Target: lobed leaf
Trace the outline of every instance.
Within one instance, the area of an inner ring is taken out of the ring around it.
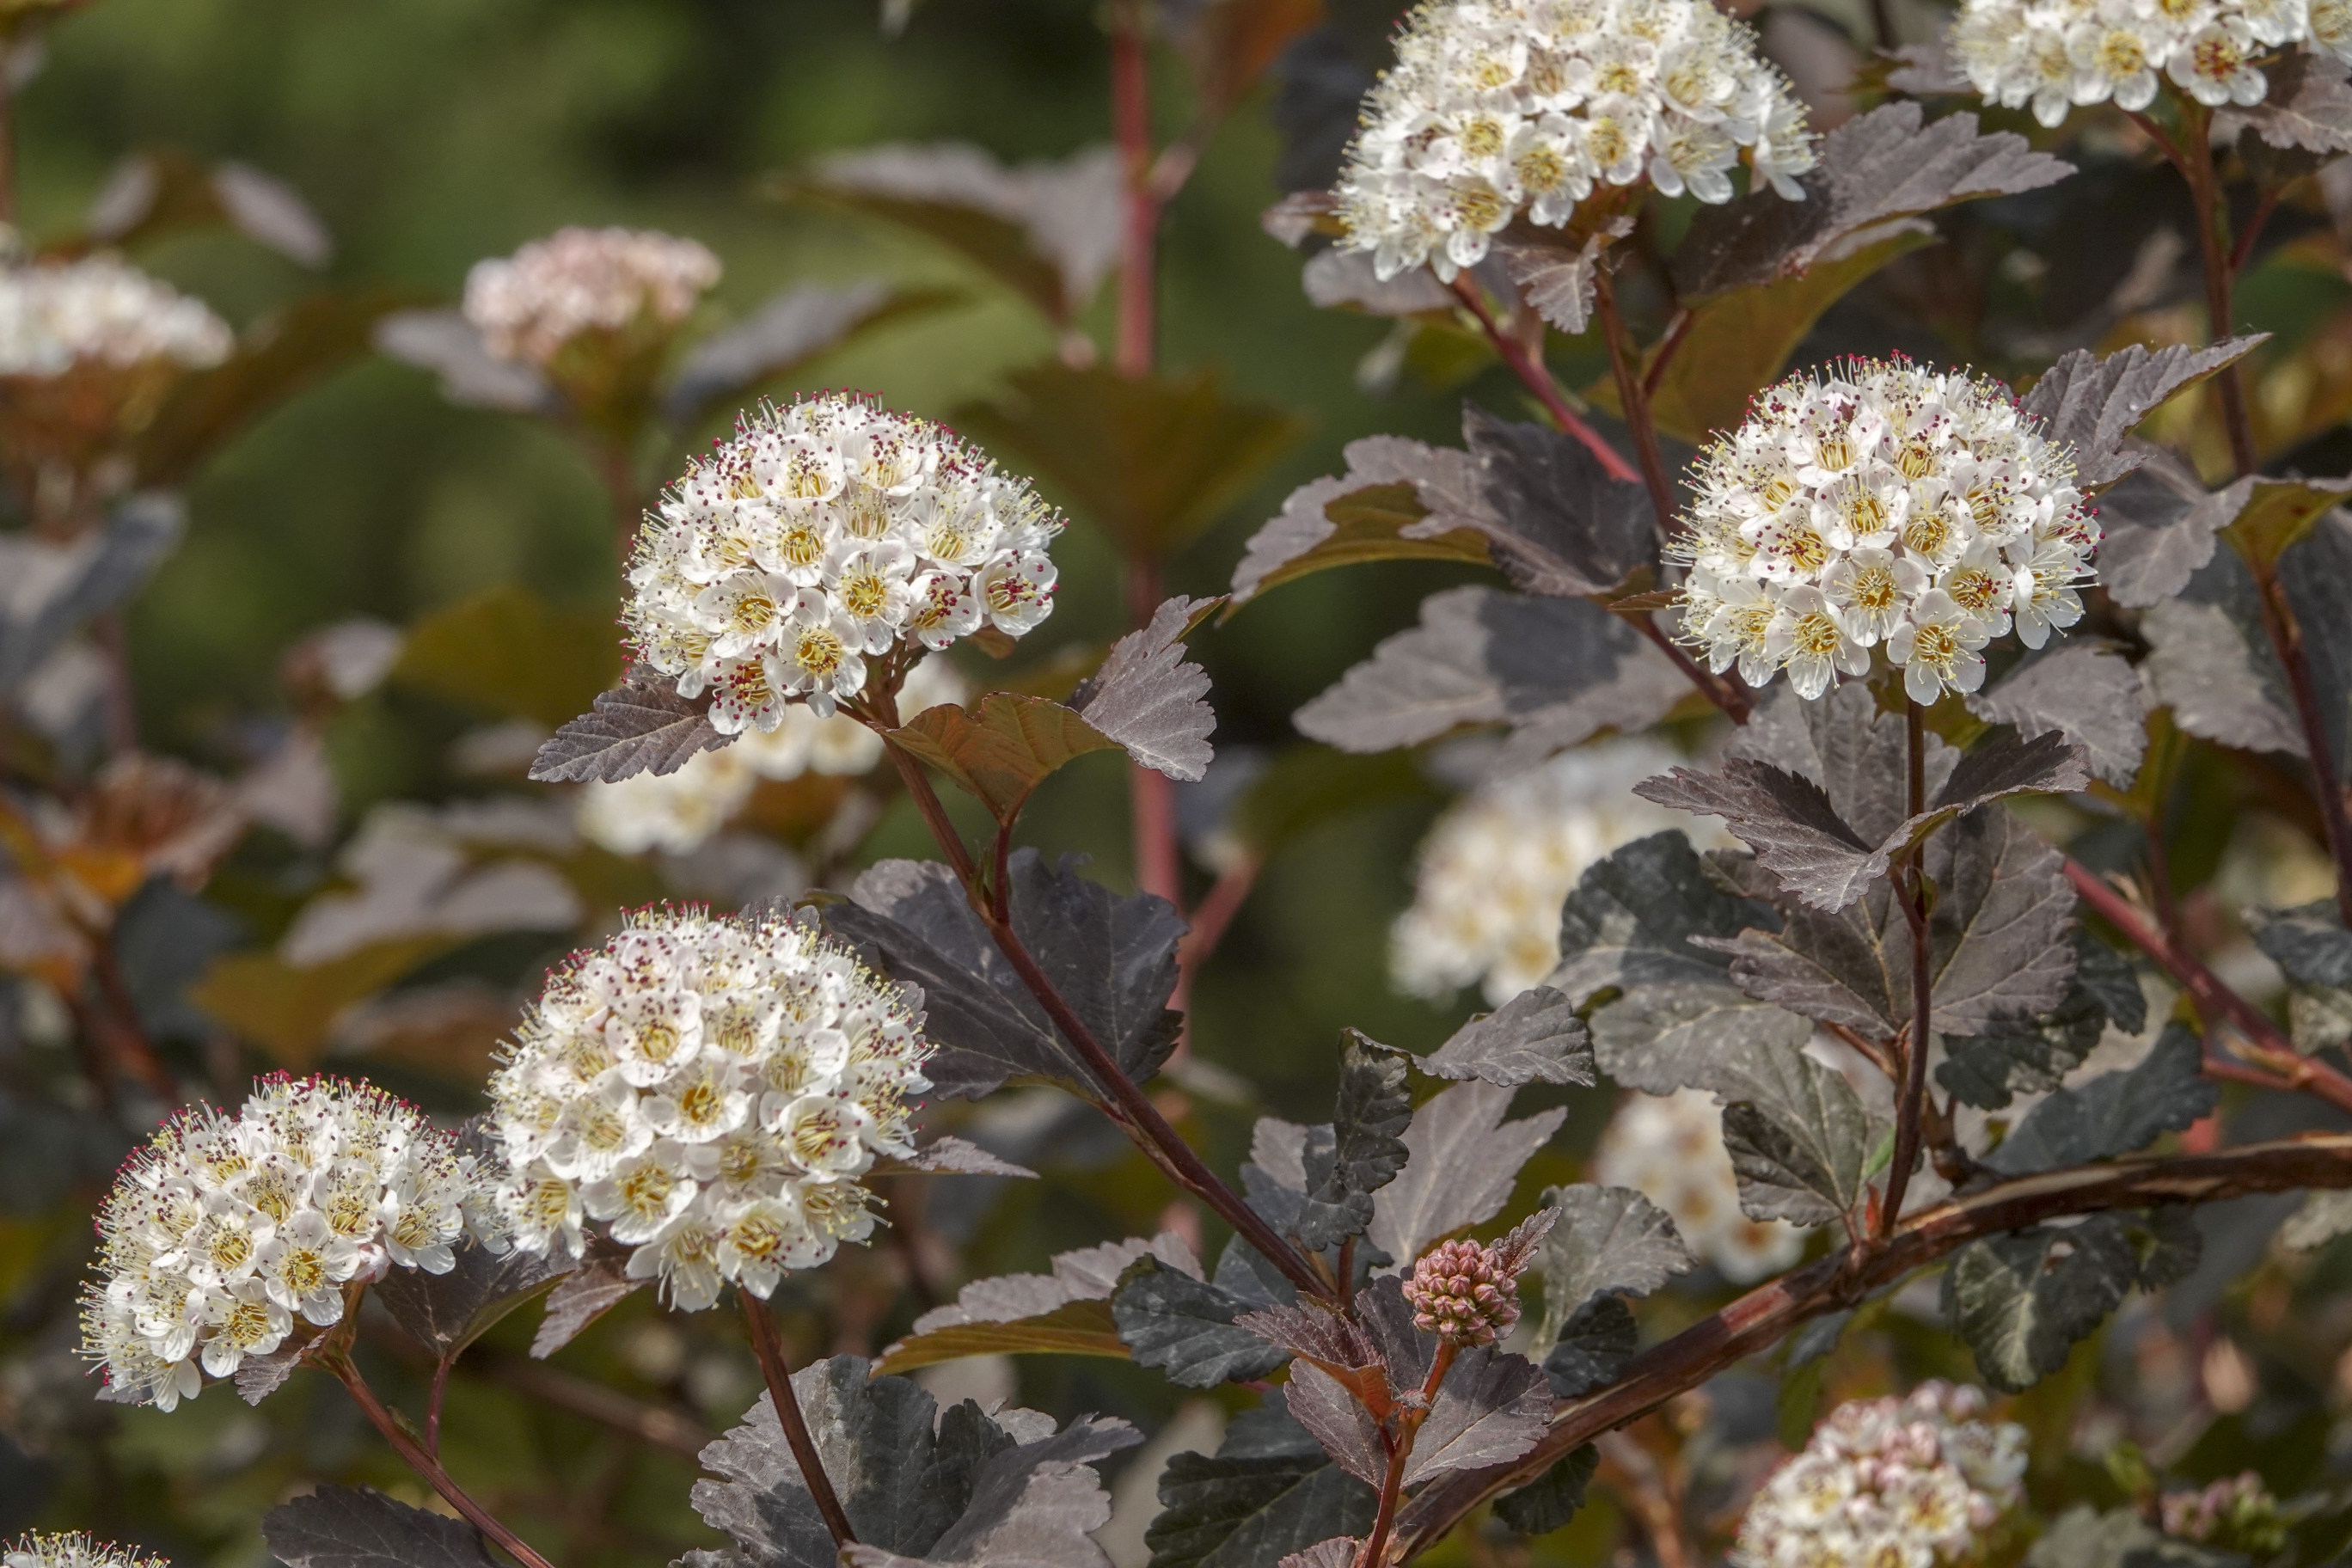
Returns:
[[[2198,1233],[2193,1224],[2167,1221],[2158,1210],[2137,1226],[2125,1216],[2101,1213],[2063,1228],[2042,1226],[1970,1243],[1955,1253],[1944,1277],[1944,1303],[1957,1331],[1969,1345],[1984,1380],[2006,1393],[2019,1393],[2064,1365],[2074,1344],[2095,1331],[2137,1284],[2154,1288],[2178,1276]]]
[[[1601,1295],[1590,1300],[1570,1316],[1542,1363],[1553,1394],[1559,1398],[1575,1398],[1615,1382],[1639,1349],[1638,1329],[1630,1305],[1619,1295]]]
[[[1433,514],[1420,530],[1455,525],[1483,535],[1496,563],[1522,592],[1546,596],[1573,597],[1611,592],[1657,558],[1656,521],[1643,486],[1612,477],[1584,443],[1544,424],[1509,422],[1466,403],[1462,420],[1469,468],[1441,469],[1421,482],[1421,497]]]
[[[1621,238],[1632,232],[1632,220],[1621,217],[1578,246],[1529,237],[1507,236],[1497,239],[1492,248],[1523,300],[1549,325],[1569,336],[1581,335],[1590,325],[1594,300],[1595,274],[1602,247],[1611,239]]]
[[[730,744],[734,737],[717,731],[709,719],[707,703],[678,696],[674,682],[657,676],[596,695],[590,713],[565,721],[534,755],[529,776],[538,782],[617,782],[644,772],[660,775],[675,773],[698,752]]]
[[[1952,113],[1929,121],[1916,102],[1895,102],[1848,121],[1822,138],[1815,167],[1801,177],[1807,199],[1792,204],[1764,189],[1696,213],[1673,258],[1672,271],[1685,300],[1763,284],[1811,266],[1836,242],[1865,230],[1969,201],[2053,185],[2074,172],[2070,164],[2032,150],[2023,138],[2008,132],[1980,133],[1975,114]]]
[[[1543,1535],[1565,1527],[1583,1505],[1586,1491],[1598,1465],[1598,1448],[1590,1442],[1570,1452],[1533,1482],[1495,1499],[1494,1515],[1511,1530],[1527,1536]]]
[[[1465,724],[1508,723],[1513,731],[1501,762],[1506,765],[1530,763],[1609,727],[1630,731],[1648,726],[1688,693],[1687,683],[1670,660],[1621,618],[1585,600],[1524,596],[1467,585],[1440,592],[1423,601],[1420,626],[1382,641],[1372,656],[1298,711],[1294,721],[1302,733],[1349,752],[1376,752],[1430,740]]]
[[[1349,1029],[1340,1055],[1340,1079],[1333,1117],[1334,1143],[1328,1160],[1307,1160],[1308,1188],[1291,1232],[1305,1250],[1320,1253],[1362,1233],[1373,1218],[1373,1194],[1389,1184],[1406,1163],[1408,1151],[1401,1137],[1412,1119],[1409,1071],[1412,1057]]]
[[[876,1363],[877,1373],[895,1374],[971,1355],[1038,1352],[1125,1357],[1129,1353],[1108,1304],[1127,1268],[1147,1255],[1173,1270],[1197,1279],[1201,1265],[1180,1238],[1165,1231],[1150,1239],[1134,1238],[1056,1254],[1048,1272],[1013,1274],[968,1282],[952,1303],[928,1310],[916,1319],[908,1334],[885,1349]]]
[[[1795,1049],[1777,1046],[1748,1051],[1726,1063],[1714,1089],[1727,1100],[1722,1115],[1724,1140],[1738,1178],[1740,1207],[1752,1218],[1817,1226],[1853,1212],[1865,1187],[1864,1167],[1879,1131],[1843,1075]]]
[[[1001,1158],[982,1148],[957,1137],[940,1134],[908,1156],[891,1157],[879,1163],[876,1169],[890,1173],[965,1174],[1037,1179],[1037,1173]]]
[[[476,1244],[457,1248],[454,1267],[446,1274],[432,1275],[415,1268],[394,1269],[371,1289],[371,1296],[383,1304],[411,1339],[442,1363],[448,1363],[502,1318],[542,1294],[579,1265],[559,1251],[536,1256],[516,1247],[497,1255]]]
[[[2319,155],[2300,172],[2308,173],[2318,162],[2352,150],[2352,85],[2344,64],[2331,56],[2305,50],[2287,50],[2266,67],[2267,89],[2262,100],[2251,106],[2224,105],[2214,117],[2213,132],[2218,140],[2242,140],[2248,132],[2270,147]]]
[[[1037,785],[1066,763],[1089,752],[1113,748],[1115,744],[1072,709],[1040,697],[991,691],[968,707],[947,703],[929,708],[890,733],[890,740],[946,775],[960,788],[982,803],[1002,826],[1016,818]],[[550,748],[564,738],[562,731]]]
[[[1239,605],[1271,588],[1328,567],[1381,560],[1447,560],[1484,563],[1490,560],[1485,541],[1471,531],[1448,524],[1433,532],[1420,525],[1436,510],[1425,501],[1419,485],[1427,475],[1436,489],[1444,474],[1465,466],[1465,455],[1398,437],[1376,436],[1351,441],[1344,449],[1345,470],[1339,475],[1317,479],[1293,491],[1279,512],[1250,537],[1231,580],[1232,601]],[[1466,480],[1456,475],[1451,488],[1466,488]]]
[[[1387,1452],[1381,1427],[1353,1392],[1315,1364],[1295,1363],[1284,1390],[1285,1406],[1339,1468],[1358,1480],[1373,1487],[1381,1486],[1386,1470]]]
[[[2097,1044],[2110,1020],[2129,1034],[2145,1026],[2146,1004],[2130,960],[2078,929],[2074,938],[2077,966],[2058,1006],[2042,1015],[1997,1019],[1982,1034],[1945,1037],[1945,1060],[1936,1068],[1937,1081],[1961,1102],[1987,1110],[2003,1110],[2016,1094],[2053,1091]]]
[[[1351,1568],[1361,1545],[1359,1538],[1343,1536],[1327,1540],[1305,1550],[1286,1555],[1276,1564],[1276,1568]]]
[[[971,1552],[1013,1518],[1034,1479],[1097,1459],[1140,1440],[1126,1422],[1083,1416],[1055,1433],[1049,1419],[1022,1410],[986,1415],[970,1400],[939,1414],[931,1395],[908,1379],[877,1375],[859,1358],[837,1355],[794,1373],[792,1383],[825,1471],[861,1545],[904,1558]],[[702,1450],[702,1462],[718,1479],[697,1481],[691,1501],[706,1522],[730,1535],[750,1568],[833,1568],[839,1557],[784,1439],[771,1397],[763,1393],[742,1424]],[[1049,1498],[1066,1505],[1069,1497],[1056,1489]],[[940,1561],[987,1561],[950,1555]]]
[[[1508,1199],[1520,1167],[1548,1142],[1566,1118],[1566,1108],[1555,1108],[1516,1121],[1503,1121],[1515,1090],[1474,1080],[1456,1084],[1418,1108],[1402,1139],[1410,1157],[1402,1173],[1376,1194],[1369,1239],[1401,1265],[1410,1265],[1433,1240],[1493,1217]]]
[[[1211,684],[1202,667],[1185,660],[1182,638],[1217,603],[1179,596],[1162,602],[1147,626],[1115,643],[1100,668],[1072,695],[1072,706],[1094,731],[1125,748],[1134,762],[1182,782],[1199,782],[1213,757],[1207,738],[1215,726],[1214,713],[1202,700]]]
[[[1234,1239],[1213,1280],[1204,1280],[1162,1265],[1155,1257],[1139,1258],[1122,1276],[1110,1303],[1118,1335],[1139,1365],[1156,1368],[1179,1386],[1206,1389],[1225,1382],[1262,1377],[1283,1364],[1289,1355],[1235,1321],[1255,1310],[1280,1304],[1235,1256],[1235,1248],[1246,1251],[1246,1243]]]
[[[1243,1413],[1229,1425],[1215,1457],[1180,1452],[1161,1473],[1157,1492],[1163,1509],[1146,1531],[1151,1568],[1257,1568],[1339,1535],[1363,1536],[1373,1521],[1377,1502],[1373,1489],[1340,1470],[1276,1397],[1262,1408]]]
[[[1669,1278],[1688,1272],[1695,1264],[1670,1217],[1646,1197],[1632,1189],[1581,1184],[1548,1189],[1543,1202],[1559,1213],[1560,1220],[1538,1247],[1534,1267],[1543,1284],[1543,1312],[1536,1336],[1538,1343],[1562,1339],[1565,1329],[1585,1307],[1602,1298],[1646,1296],[1663,1286]]]
[[[1003,956],[948,868],[932,862],[884,861],[861,875],[848,900],[824,910],[828,929],[875,954],[887,973],[924,988],[928,1034],[945,1048],[927,1061],[925,1071],[941,1096],[976,1098],[1017,1075],[1048,1078],[1092,1098],[1106,1092]],[[1165,1005],[1175,985],[1175,950],[1186,928],[1166,901],[1144,893],[1122,900],[1077,873],[1072,861],[1050,868],[1037,850],[1024,848],[1010,858],[1010,900],[1013,931],[1066,1002],[1127,1074],[1139,1083],[1151,1077],[1174,1044],[1176,1017]]]
[[[2144,609],[2175,596],[2212,557],[2217,534],[2243,510],[2257,480],[2251,475],[2219,491],[2210,491],[2186,460],[2160,448],[2148,448],[2141,464],[2100,496],[2099,521],[2105,533],[2097,552],[2098,579],[2116,604]]]
[[[2011,725],[2026,740],[2053,735],[2080,750],[2092,774],[2117,787],[2129,787],[2146,751],[2147,692],[2138,674],[2123,658],[2098,646],[2073,642],[2023,661],[1990,689],[1966,699],[1969,712],[1990,723]]]
[[[2257,590],[2245,567],[2233,552],[2221,552],[2196,573],[2181,595],[2151,606],[2142,616],[2141,631],[2151,649],[2141,668],[2157,700],[2171,710],[2175,722],[2188,733],[2222,745],[2301,756],[2307,752],[2286,680],[2262,628]]]
[[[2203,1051],[2196,1034],[2180,1025],[2168,1025],[2142,1061],[2131,1068],[2104,1074],[2076,1088],[2059,1089],[2034,1106],[1983,1163],[1994,1171],[2017,1175],[2114,1157],[2140,1150],[2166,1131],[2182,1131],[2212,1110],[2219,1099],[2219,1086],[2202,1075]]]
[[[1615,992],[1591,1017],[1597,1065],[1620,1084],[1658,1095],[1706,1081],[1717,1061],[1753,1039],[1801,1044],[1813,1032],[1810,1020],[1753,999],[1733,983],[1728,956],[1694,945],[1696,938],[1731,938],[1752,927],[1775,931],[1780,918],[1769,905],[1731,892],[1716,880],[1683,833],[1668,830],[1633,842],[1589,868],[1564,903],[1559,946],[1561,963],[1547,981],[1580,1007]]]
[[[1403,1482],[1408,1488],[1447,1472],[1507,1464],[1534,1448],[1549,1429],[1553,1396],[1543,1371],[1524,1358],[1488,1345],[1461,1351],[1443,1379],[1407,1463]]]
[[[495,1568],[495,1563],[474,1528],[461,1520],[412,1507],[368,1488],[323,1487],[271,1510],[262,1520],[261,1530],[270,1554],[288,1568]]]
[[[2101,358],[2079,348],[2061,357],[2021,400],[2024,412],[2042,422],[2046,438],[2072,448],[2080,486],[2094,490],[2114,483],[2140,465],[2145,450],[2127,439],[2143,420],[2168,399],[2251,352],[2267,334],[2235,337],[2204,349],[2171,344],[2152,352],[2137,343]]]
[[[1474,1016],[1436,1050],[1414,1063],[1430,1075],[1453,1079],[1475,1079],[1501,1087],[1515,1088],[1532,1081],[1591,1087],[1595,1082],[1591,1030],[1567,996],[1547,985],[1537,985],[1518,994],[1495,1012]]]
[[[1106,363],[1077,369],[1054,360],[1025,367],[1007,377],[1007,397],[1000,403],[968,405],[956,410],[955,423],[1000,454],[1018,454],[1024,466],[1132,553],[1163,554],[1190,540],[1251,487],[1268,466],[1305,433],[1301,418],[1275,405],[1227,397],[1212,369],[1181,378],[1125,376]]]
[[[545,1300],[541,1321],[530,1347],[531,1356],[545,1360],[584,1331],[592,1323],[648,1281],[627,1276],[628,1249],[592,1242],[590,1251],[575,1268],[560,1279]]]
[[[1033,1568],[1048,1563],[1066,1568],[1110,1568],[1110,1559],[1090,1535],[1110,1521],[1111,1501],[1090,1464],[1140,1441],[1140,1434],[1122,1420],[1088,1416],[1057,1433],[987,1457],[974,1471],[965,1510],[919,1558],[861,1542],[841,1549],[840,1561],[850,1568],[916,1568],[919,1563],[967,1568]]]

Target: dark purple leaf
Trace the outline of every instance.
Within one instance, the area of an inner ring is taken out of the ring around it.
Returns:
[[[2204,348],[2168,345],[2153,352],[2135,343],[2102,358],[2078,348],[2059,359],[2022,400],[2023,410],[2042,423],[2044,436],[2073,449],[2079,484],[2090,489],[2112,484],[2140,465],[2145,448],[2135,448],[2126,439],[2146,417],[2173,395],[2241,358],[2268,336],[2253,333]]]
[[[595,696],[591,712],[566,722],[538,750],[529,777],[539,782],[616,782],[646,771],[660,775],[674,773],[697,753],[730,743],[734,737],[719,733],[709,722],[706,703],[680,697],[670,680],[653,675]]]
[[[1134,762],[1181,781],[1195,782],[1202,778],[1213,754],[1207,738],[1215,727],[1215,714],[1203,700],[1211,681],[1200,666],[1186,660],[1182,637],[1216,601],[1190,599],[1180,595],[1161,603],[1147,627],[1119,638],[1097,673],[1073,694],[1070,705],[1094,728],[1126,749]]]
[[[1519,994],[1495,1012],[1472,1018],[1436,1050],[1416,1063],[1425,1073],[1452,1079],[1475,1079],[1510,1089],[1533,1081],[1589,1087],[1595,1083],[1591,1029],[1566,996],[1548,986],[1536,986]]]

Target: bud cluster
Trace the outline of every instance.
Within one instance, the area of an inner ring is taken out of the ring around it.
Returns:
[[[2285,1544],[2286,1530],[2278,1500],[2265,1487],[2258,1473],[2248,1471],[2215,1481],[2201,1489],[2168,1493],[2159,1500],[2159,1521],[2166,1535],[2265,1557],[2277,1552]]]
[[[296,1319],[321,1328],[341,1321],[346,1283],[378,1279],[395,1265],[445,1274],[454,1267],[454,1247],[467,1234],[501,1248],[488,1184],[451,1134],[435,1128],[415,1107],[371,1086],[329,1077],[264,1079],[234,1117],[205,1105],[184,1110],[128,1160],[97,1216],[101,1279],[83,1297],[83,1348],[118,1395],[168,1409],[201,1392],[204,1374],[228,1377],[247,1357],[273,1353],[294,1331]]]
[[[1841,1406],[1817,1427],[1804,1450],[1774,1473],[1748,1506],[1730,1560],[1734,1568],[1819,1568],[1825,1564],[1951,1564],[1971,1560],[1987,1534],[2020,1500],[2027,1455],[2024,1427],[1974,1420],[1986,1408],[1982,1391],[1931,1380],[1907,1395],[1852,1402]]]
[[[1484,258],[1491,238],[1522,212],[1535,224],[1561,227],[1596,186],[1633,186],[1646,179],[1662,193],[1721,204],[1735,195],[1729,172],[1748,149],[1754,186],[1769,184],[1787,200],[1803,199],[1795,177],[1814,163],[1803,108],[1780,73],[1759,58],[1754,34],[1705,0],[1427,0],[1409,15],[1396,41],[1397,61],[1369,96],[1336,195],[1349,248],[1370,252],[1382,279],[1428,262],[1444,279]]]
[[[1509,1333],[1519,1319],[1516,1272],[1484,1244],[1467,1240],[1446,1241],[1420,1258],[1402,1290],[1418,1327],[1458,1346],[1490,1344]]]
[[[522,247],[513,257],[478,262],[467,276],[462,310],[495,356],[545,366],[573,339],[591,332],[618,332],[645,320],[666,327],[683,320],[720,275],[720,264],[710,251],[696,241],[649,231],[572,226]]]
[[[670,488],[639,534],[625,617],[638,658],[690,698],[711,692],[710,721],[723,732],[776,729],[794,699],[824,717],[866,688],[868,658],[923,647],[938,651],[987,626],[1009,637],[1023,636],[1049,615],[1057,572],[1045,549],[1064,526],[1060,514],[941,426],[890,412],[864,398],[828,394],[743,416],[735,433]]]
[[[488,1086],[509,1173],[499,1200],[518,1247],[539,1254],[559,1247],[580,1255],[589,1219],[632,1251],[629,1277],[661,1279],[672,1304],[688,1310],[711,1306],[725,1281],[766,1298],[785,1271],[822,1265],[844,1240],[863,1241],[877,1222],[861,1179],[879,1155],[910,1153],[909,1101],[930,1087],[919,1069],[929,1051],[915,994],[874,974],[806,918],[765,914],[718,918],[698,909],[643,910],[603,947],[573,955],[530,1008]]]

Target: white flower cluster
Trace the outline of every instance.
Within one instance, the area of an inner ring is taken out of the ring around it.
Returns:
[[[642,530],[629,575],[634,591],[625,615],[638,658],[691,698],[711,691],[710,721],[721,732],[776,729],[795,698],[824,717],[865,688],[866,660],[915,643],[937,651],[988,625],[1011,637],[1024,635],[1050,613],[1057,570],[1045,550],[1064,522],[1024,481],[1005,474],[940,425],[889,412],[862,398],[827,394],[742,417],[736,434],[673,485]]]
[[[1717,674],[1736,665],[1748,685],[1761,688],[1784,668],[1801,697],[1817,699],[1843,674],[1866,674],[1873,647],[1883,645],[1916,702],[1978,689],[1985,674],[1982,647],[2011,629],[2035,649],[2083,614],[2077,590],[2103,533],[2074,480],[2072,454],[2043,437],[2004,384],[1961,372],[1932,373],[1903,361],[1848,361],[1818,377],[1801,373],[1756,395],[1742,426],[1702,452],[1690,477],[1695,496],[1672,552],[1692,568],[1685,584],[1681,640],[1703,650]]]
[[[1463,985],[1480,982],[1488,1003],[1497,1006],[1542,980],[1558,963],[1561,904],[1588,867],[1623,845],[1654,831],[1690,825],[1688,816],[1634,796],[1632,787],[1684,759],[1659,742],[1631,738],[1572,750],[1537,768],[1487,784],[1450,807],[1434,825],[1418,852],[1413,902],[1391,928],[1391,969],[1399,984],[1412,994],[1443,999]]]
[[[575,826],[588,839],[616,854],[632,855],[653,849],[684,856],[700,847],[744,805],[761,780],[786,781],[809,773],[848,777],[866,773],[882,760],[883,742],[872,731],[842,714],[822,719],[805,707],[793,707],[772,732],[751,731],[727,746],[698,753],[668,775],[643,772],[616,782],[591,782],[579,796]],[[909,671],[898,698],[900,711],[908,716],[941,703],[961,704],[968,689],[948,658],[932,655]]]
[[[1754,34],[1705,0],[1426,0],[1406,20],[1396,42],[1398,61],[1369,96],[1336,193],[1349,247],[1371,252],[1381,279],[1428,262],[1444,280],[1484,258],[1491,237],[1523,210],[1535,224],[1561,227],[1595,185],[1633,186],[1645,178],[1660,192],[1721,204],[1735,194],[1728,172],[1750,148],[1753,184],[1769,184],[1787,200],[1803,199],[1795,176],[1812,166],[1815,153],[1802,108],[1783,75],[1759,58]]]
[[[1730,1561],[1734,1568],[1924,1568],[1971,1560],[1987,1532],[2020,1500],[2027,1457],[2025,1429],[2013,1424],[1988,1424],[1973,1419],[1986,1408],[1981,1390],[1930,1381],[1902,1399],[1888,1397],[1843,1404],[1818,1426],[1803,1451],[1773,1474],[1748,1507]]]
[[[909,1153],[908,1101],[930,1087],[919,1069],[930,1048],[920,1032],[921,1016],[901,986],[878,978],[808,921],[776,916],[714,917],[698,910],[655,909],[635,914],[622,933],[554,973],[491,1078],[490,1094],[509,1173],[498,1199],[517,1246],[537,1253],[561,1247],[579,1255],[586,1220],[601,1221],[614,1240],[633,1247],[629,1277],[660,1279],[673,1305],[693,1310],[712,1305],[724,1280],[766,1298],[785,1271],[822,1265],[843,1240],[862,1241],[877,1223],[861,1179],[879,1154]]]
[[[1691,1253],[1735,1284],[1748,1284],[1780,1272],[1799,1260],[1804,1247],[1803,1232],[1787,1223],[1751,1220],[1739,1207],[1737,1176],[1723,1141],[1719,1107],[1706,1091],[1686,1089],[1666,1097],[1628,1092],[1602,1132],[1591,1166],[1591,1179],[1601,1184],[1637,1190],[1668,1214]]]
[[[680,321],[720,276],[720,263],[700,243],[651,231],[572,226],[520,247],[512,258],[478,261],[468,274],[462,310],[492,353],[500,358],[545,365],[572,339],[588,331],[618,331],[646,316],[665,325]]]
[[[95,1539],[84,1533],[54,1533],[28,1532],[0,1550],[0,1568],[171,1568],[168,1559],[144,1556],[134,1550]]]
[[[209,368],[226,361],[235,343],[230,329],[209,307],[112,257],[100,255],[67,262],[42,262],[0,270],[0,376],[58,377],[81,363],[95,363],[120,369],[153,362],[194,369]]]
[[[2055,128],[2073,107],[2113,100],[2121,110],[2144,110],[2156,97],[2161,75],[2202,104],[2250,106],[2263,100],[2268,89],[2260,61],[2277,49],[2305,41],[2352,64],[2352,0],[2164,0],[2157,5],[2127,0],[1968,0],[1949,33],[1950,54],[1981,96],[2011,109],[2030,106],[2042,124]]]
[[[277,1077],[262,1080],[235,1117],[205,1105],[183,1110],[128,1161],[98,1215],[102,1278],[83,1300],[83,1353],[103,1366],[110,1389],[167,1410],[201,1392],[203,1373],[226,1378],[245,1358],[276,1352],[300,1320],[321,1327],[341,1320],[346,1283],[381,1279],[394,1264],[442,1274],[454,1268],[454,1247],[467,1235],[502,1250],[488,1184],[448,1132],[436,1129],[416,1108],[371,1086],[327,1077]]]

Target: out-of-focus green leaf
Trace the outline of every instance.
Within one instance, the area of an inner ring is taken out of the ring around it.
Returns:
[[[1932,237],[1906,226],[1895,234],[1874,238],[1867,232],[1840,243],[1801,274],[1713,296],[1699,304],[1653,396],[1652,410],[1659,428],[1688,442],[1702,443],[1711,432],[1738,425],[1752,392],[1771,383],[1820,317],[1844,294],[1898,257],[1933,242]],[[1605,380],[1585,389],[1585,396],[1613,412],[1619,410],[1613,383]]]
[[[2352,496],[2352,478],[2331,479],[2256,479],[2248,502],[2223,531],[2248,559],[2262,564],[2275,563],[2287,549],[2306,535],[2320,517]]]
[[[1252,854],[1264,860],[1300,837],[1333,821],[1401,801],[1438,801],[1443,794],[1403,751],[1391,751],[1360,758],[1311,742],[1284,750],[1249,786],[1234,806],[1229,827]]]
[[[1100,365],[1081,370],[1048,361],[1013,374],[1004,399],[957,409],[956,423],[998,454],[1032,472],[1131,553],[1162,553],[1182,544],[1218,516],[1306,429],[1303,418],[1276,406],[1225,396],[1213,370],[1180,378],[1129,378]]]
[[[282,401],[369,353],[376,322],[394,310],[415,301],[404,289],[375,289],[314,293],[248,329],[236,352],[220,366],[189,375],[175,389],[139,441],[135,459],[141,483],[168,487],[184,483],[221,447]]]
[[[457,945],[460,939],[435,933],[370,944],[341,958],[310,967],[298,967],[269,952],[232,954],[217,961],[188,994],[196,1006],[259,1046],[276,1063],[298,1071],[315,1064],[338,1018],[349,1008],[386,988],[431,958]]]
[[[522,585],[507,584],[488,589],[424,617],[414,625],[390,680],[479,711],[530,720],[555,728],[589,710],[594,700],[618,679],[622,661],[615,627],[603,612],[551,606]]]

